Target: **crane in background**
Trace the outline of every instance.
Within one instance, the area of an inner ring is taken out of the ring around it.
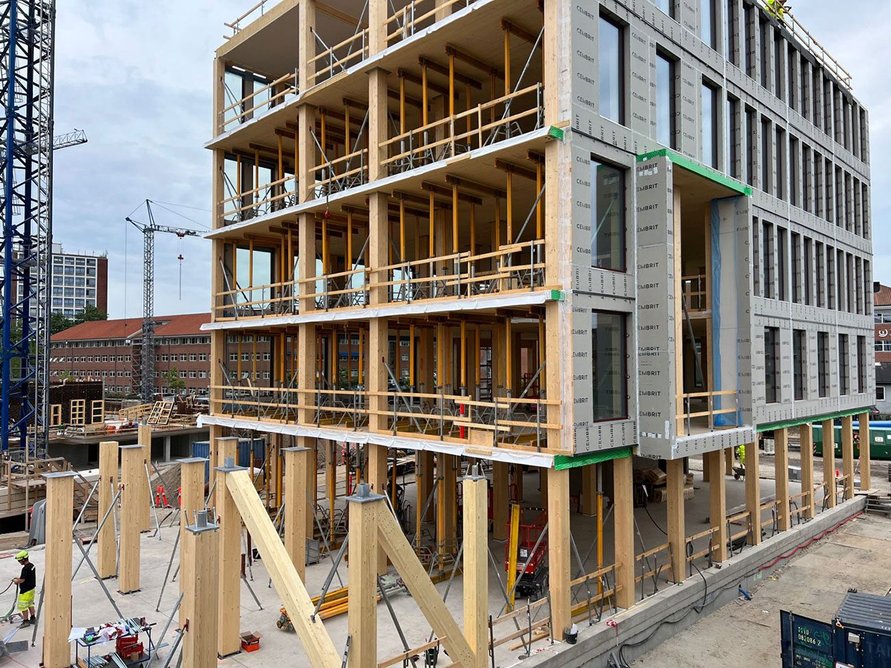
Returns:
[[[154,236],[156,232],[175,234],[179,239],[201,236],[202,232],[187,228],[166,226],[156,223],[151,205],[151,200],[146,199],[145,204],[149,223],[136,221],[127,216],[125,220],[142,232],[144,241],[143,260],[143,315],[142,338],[139,357],[134,366],[139,381],[140,395],[143,402],[148,403],[153,401],[156,386],[155,373],[156,369],[155,358],[154,334]]]
[[[55,0],[11,0],[0,5],[0,105],[4,112],[0,130],[0,224],[3,236],[0,291],[0,449],[5,454],[10,450],[10,441],[18,440],[17,456],[45,453],[49,434],[49,390],[50,284],[52,261],[52,156],[54,150],[87,142],[82,130],[53,138],[53,91],[55,12]]]

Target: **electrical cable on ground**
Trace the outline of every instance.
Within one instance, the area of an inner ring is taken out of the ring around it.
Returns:
[[[862,515],[865,511],[859,511],[803,542],[787,552],[781,554],[771,561],[753,568],[734,580],[732,584],[729,583],[712,592],[712,599],[708,601],[708,583],[702,571],[692,562],[690,563],[697,571],[703,580],[705,588],[702,603],[698,605],[693,605],[682,611],[681,615],[675,619],[667,618],[661,621],[641,639],[620,644],[617,648],[618,653],[611,651],[608,657],[607,665],[611,668],[632,668],[623,654],[626,648],[639,646],[651,640],[663,626],[671,626],[680,623],[692,613],[701,614],[706,607],[715,601],[720,593],[734,587],[740,588],[741,581],[757,573],[771,568],[781,561],[788,559],[844,525]]]

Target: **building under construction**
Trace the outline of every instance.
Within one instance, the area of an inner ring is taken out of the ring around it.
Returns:
[[[218,533],[199,523],[182,539],[186,664],[200,667],[239,650],[239,537],[243,519],[299,635],[301,660],[317,666],[396,666],[443,647],[440,662],[483,667],[523,651],[535,665],[577,665],[634,640],[681,608],[737,585],[735,578],[854,511],[856,482],[853,419],[860,414],[859,442],[865,442],[874,393],[867,111],[853,97],[850,77],[789,14],[750,0],[571,3],[566,0],[284,0],[261,3],[232,24],[214,64],[212,287],[210,429]],[[335,642],[318,617],[308,571],[307,546],[321,542],[349,558],[349,633]],[[426,617],[402,617],[404,653],[387,660],[376,634],[385,590],[377,575],[393,567]],[[262,486],[232,465],[235,435],[267,438]],[[812,423],[830,432],[841,421],[841,465],[828,448],[815,476]],[[648,501],[666,535],[645,547],[635,509]],[[463,578],[464,610],[447,610],[432,582]],[[574,646],[574,624],[613,616],[616,629],[593,625]],[[799,474],[790,482],[789,445],[801,444]],[[869,489],[869,449],[862,448],[859,489]],[[758,460],[771,452],[775,479],[761,479]],[[663,585],[689,580],[674,603]],[[269,360],[271,373],[261,377],[257,360]],[[122,536],[120,568],[131,553]],[[283,542],[268,517],[282,519]]]

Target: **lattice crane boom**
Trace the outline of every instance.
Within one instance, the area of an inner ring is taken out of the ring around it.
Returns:
[[[155,372],[154,328],[154,236],[156,232],[173,234],[180,238],[201,236],[201,232],[187,228],[162,225],[155,222],[150,200],[146,199],[145,204],[149,223],[144,223],[127,217],[124,219],[138,229],[143,235],[144,246],[143,255],[143,318],[141,350],[137,368],[139,379],[140,395],[143,402],[152,402],[156,387]]]

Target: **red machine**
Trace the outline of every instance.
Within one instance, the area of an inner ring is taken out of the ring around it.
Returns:
[[[547,584],[548,572],[546,559],[548,547],[548,542],[546,534],[536,548],[536,544],[547,522],[547,512],[540,509],[524,509],[521,513],[521,517],[518,529],[517,554],[517,579],[516,592],[517,596],[537,598],[544,594]],[[510,538],[505,547],[505,570],[510,569]],[[525,519],[524,514],[530,511],[539,512],[531,521]],[[511,527],[509,522],[508,527],[508,537],[511,532]]]

